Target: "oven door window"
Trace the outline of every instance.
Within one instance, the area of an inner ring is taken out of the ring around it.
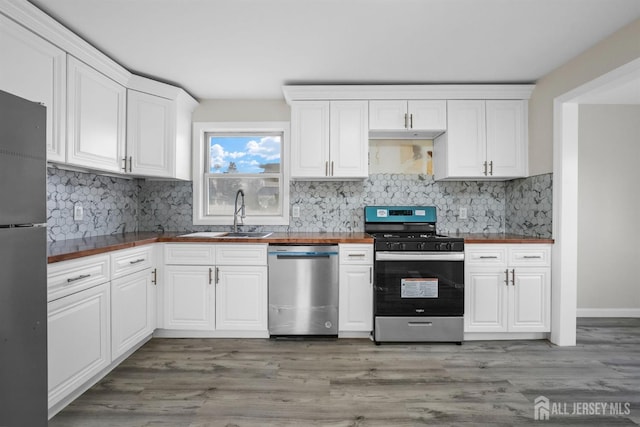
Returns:
[[[375,315],[382,316],[460,316],[464,314],[464,263],[460,261],[377,261],[375,265]]]

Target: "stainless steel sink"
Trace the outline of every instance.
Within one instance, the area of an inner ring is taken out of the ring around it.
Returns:
[[[217,237],[222,238],[265,238],[274,233],[270,232],[227,232]]]
[[[197,232],[179,236],[177,237],[190,237],[213,238],[265,238],[274,233],[272,232]]]

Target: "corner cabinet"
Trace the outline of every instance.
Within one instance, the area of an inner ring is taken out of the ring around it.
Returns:
[[[359,179],[368,177],[368,101],[298,101],[291,104],[292,112],[291,178],[296,179]]]
[[[551,245],[545,244],[467,244],[465,250],[465,333],[474,332],[508,332],[512,333],[531,332],[550,332]]]
[[[103,74],[73,57],[68,55],[67,70],[68,79],[67,86],[67,163],[73,165],[99,170],[118,173],[122,171],[125,152],[126,112],[126,88]]]
[[[2,65],[0,69],[0,90],[7,92],[34,102],[42,103],[46,108],[46,129],[47,161],[65,161],[66,87],[66,53],[62,50],[0,14],[0,52],[2,52]]]
[[[373,323],[373,245],[367,244],[339,244],[340,259],[339,270],[339,335],[347,337],[352,336],[361,336],[368,337],[372,331]]]
[[[125,172],[137,176],[191,180],[191,114],[197,105],[196,101],[181,89],[158,83],[135,75],[129,83],[140,90],[127,89],[127,134]]]
[[[527,176],[527,100],[449,100],[447,104],[447,132],[434,140],[434,171],[436,180],[484,179],[508,179]]]

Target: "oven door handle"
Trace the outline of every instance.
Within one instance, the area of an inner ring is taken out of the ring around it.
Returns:
[[[445,252],[405,252],[401,251],[395,252],[388,252],[380,251],[375,253],[376,261],[464,261],[464,253],[462,252],[449,253]]]

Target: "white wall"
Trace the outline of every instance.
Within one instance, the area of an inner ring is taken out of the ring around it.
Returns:
[[[578,315],[616,315],[616,310],[584,310],[589,309],[636,309],[640,309],[640,246],[638,242],[640,229],[640,106],[600,105],[579,105],[578,184]]]
[[[529,102],[529,171],[531,176],[553,172],[553,99],[575,88],[633,60],[640,57],[640,19],[626,26],[544,77],[537,82]]]
[[[284,100],[203,100],[196,109],[193,114],[193,122],[238,122],[242,121],[247,122],[274,121],[290,121],[290,108]]]

